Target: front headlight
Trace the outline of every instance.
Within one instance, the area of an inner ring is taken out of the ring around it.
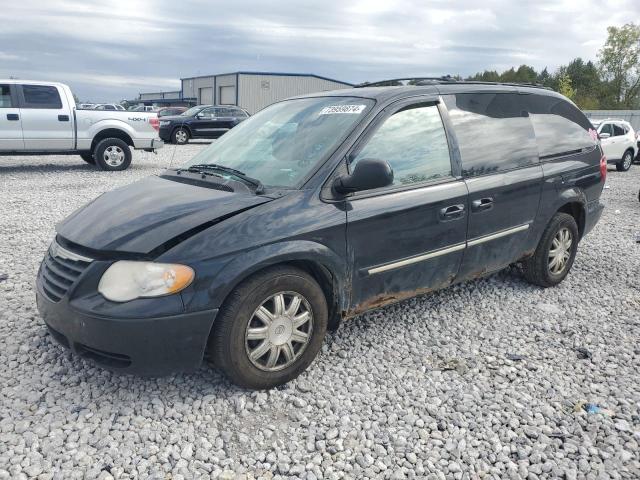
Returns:
[[[143,297],[156,297],[176,293],[187,287],[193,280],[195,274],[193,269],[185,265],[132,261],[118,261],[109,267],[103,275],[99,283],[98,290],[103,296],[109,300],[117,302],[124,302]]]
[[[169,121],[160,121],[160,126],[168,126],[171,122]]]

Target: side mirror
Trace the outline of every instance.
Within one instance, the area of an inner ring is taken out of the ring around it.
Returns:
[[[353,171],[350,175],[344,175],[336,178],[333,184],[334,190],[341,194],[345,194],[360,191],[385,187],[393,183],[394,176],[393,171],[389,163],[383,160],[366,158],[357,162]]]
[[[610,133],[600,133],[599,135],[600,139],[603,139],[610,138]]]

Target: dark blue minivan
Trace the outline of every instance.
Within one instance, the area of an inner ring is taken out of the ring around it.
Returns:
[[[383,305],[491,273],[519,261],[527,280],[545,288],[562,282],[571,269],[580,239],[596,225],[603,208],[599,200],[606,176],[606,162],[591,124],[575,105],[561,95],[542,88],[456,81],[412,80],[411,85],[355,88],[299,97],[276,103],[239,124],[186,164],[104,194],[62,221],[37,276],[37,306],[54,339],[74,352],[110,369],[147,375],[193,370],[207,357],[235,383],[248,388],[270,388],[293,379],[309,366],[321,347],[326,330],[342,320]]]

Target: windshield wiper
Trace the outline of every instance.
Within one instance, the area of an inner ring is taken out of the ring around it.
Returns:
[[[194,169],[191,171],[206,170],[216,170],[224,172],[229,173],[254,186],[256,194],[260,194],[264,192],[264,187],[261,181],[257,179],[248,176],[243,172],[239,170],[229,167],[223,165],[215,164],[197,164],[189,166],[186,170]]]

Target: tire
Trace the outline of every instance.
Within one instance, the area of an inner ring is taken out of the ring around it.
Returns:
[[[533,284],[543,287],[549,287],[554,286],[562,282],[569,272],[573,264],[577,250],[579,235],[578,227],[575,220],[571,215],[564,213],[556,213],[547,226],[533,256],[526,259],[523,263],[523,269],[526,280]],[[556,246],[560,242],[564,231],[569,232],[571,244],[566,253],[562,247],[559,251]],[[562,268],[558,269],[559,265],[552,266],[553,259],[550,254],[553,249],[560,253],[565,253]]]
[[[93,165],[95,165],[95,159],[93,155],[93,153],[87,152],[85,153],[81,153],[80,155],[83,160],[87,163]]]
[[[624,154],[622,159],[620,162],[616,163],[616,167],[617,171],[625,171],[625,172],[629,170],[632,164],[633,160],[633,154],[632,150],[627,150]]]
[[[171,137],[172,143],[176,144],[181,145],[188,143],[190,136],[189,130],[182,127],[177,127],[173,132]]]
[[[208,347],[209,353],[215,365],[236,385],[251,389],[269,389],[285,383],[295,378],[309,366],[320,350],[326,332],[328,320],[327,303],[322,289],[312,277],[302,270],[288,266],[277,266],[256,274],[243,282],[228,296],[215,321]],[[258,312],[259,307],[270,314],[278,313],[275,298],[281,296],[284,315],[275,315],[267,322],[261,320],[267,316]],[[301,299],[296,311],[287,315],[287,310],[294,309],[294,295]],[[292,318],[307,319],[306,323],[294,326]],[[305,344],[300,338],[305,332],[308,339]],[[255,339],[248,339],[250,329]],[[251,353],[255,355],[254,359],[249,358]],[[275,363],[271,361],[273,355]]]
[[[119,171],[127,169],[131,163],[132,155],[130,148],[125,141],[118,138],[107,138],[100,141],[96,146],[94,156],[96,161],[96,165],[102,170],[107,171]]]

